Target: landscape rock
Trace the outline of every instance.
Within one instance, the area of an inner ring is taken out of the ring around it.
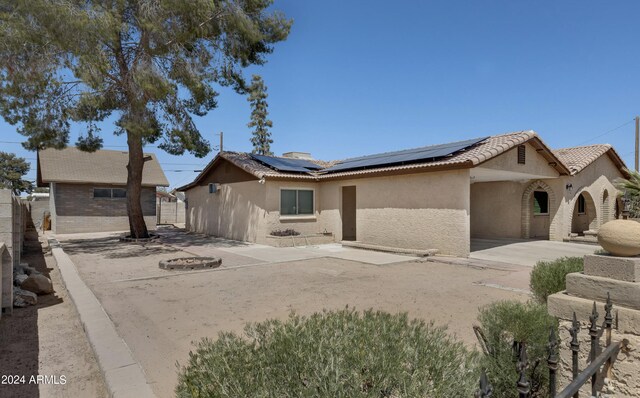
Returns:
[[[53,293],[53,286],[51,280],[45,276],[41,274],[37,274],[33,273],[20,285],[21,288],[37,294],[46,294]]]
[[[607,251],[615,256],[630,257],[640,255],[640,223],[629,220],[614,220],[608,222],[601,226],[598,232],[598,243]]]
[[[28,291],[15,287],[13,291],[14,295],[14,307],[26,307],[30,305],[34,305],[37,304],[37,296],[35,293]]]
[[[18,274],[14,275],[14,284],[18,286],[22,286],[21,285],[29,276],[25,274]]]

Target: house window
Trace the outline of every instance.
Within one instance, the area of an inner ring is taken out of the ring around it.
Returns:
[[[525,145],[519,145],[517,149],[517,160],[518,164],[525,164],[526,160],[526,149]]]
[[[314,190],[305,190],[281,189],[280,214],[283,215],[314,215]]]
[[[213,194],[217,192],[218,191],[217,184],[215,183],[209,183],[208,186],[210,195],[211,194]]]
[[[586,202],[584,196],[581,194],[578,198],[578,214],[586,214]]]
[[[534,215],[549,215],[549,204],[548,193],[544,191],[534,191]]]
[[[93,188],[93,198],[113,198],[117,199],[126,198],[126,190],[121,188]]]
[[[112,190],[112,197],[115,198],[126,198],[126,191],[125,189],[115,188],[113,189]]]

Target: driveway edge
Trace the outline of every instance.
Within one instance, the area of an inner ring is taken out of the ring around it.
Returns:
[[[88,339],[97,359],[99,366],[102,371],[111,397],[118,398],[156,398],[146,379],[143,370],[133,357],[132,353],[126,343],[118,334],[113,323],[96,297],[80,277],[76,266],[55,240],[50,242],[51,251],[59,269],[64,284],[78,313]]]

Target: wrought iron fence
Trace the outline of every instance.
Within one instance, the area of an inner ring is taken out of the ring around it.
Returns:
[[[557,394],[557,373],[559,360],[558,353],[559,342],[556,336],[555,327],[551,328],[549,336],[547,364],[549,371],[549,397],[554,398],[578,398],[580,389],[591,380],[591,396],[596,398],[598,376],[603,365],[606,365],[603,373],[610,371],[613,359],[622,348],[628,344],[627,340],[613,343],[611,334],[613,321],[612,312],[613,305],[608,293],[605,308],[605,316],[603,325],[599,330],[597,324],[599,316],[594,302],[588,331],[590,338],[590,344],[589,365],[579,373],[579,357],[580,343],[578,338],[580,329],[580,325],[574,312],[570,333],[571,337],[570,348],[572,352],[572,382]],[[531,394],[531,385],[526,376],[526,370],[529,365],[525,343],[517,343],[517,357],[516,366],[519,376],[518,380],[514,383],[514,392],[517,391],[519,398],[529,398]],[[488,398],[492,396],[493,388],[484,370],[480,378],[479,388],[475,394],[475,398]],[[598,355],[598,348],[600,344],[600,338],[604,333],[606,346]]]

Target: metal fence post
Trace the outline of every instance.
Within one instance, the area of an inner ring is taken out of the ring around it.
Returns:
[[[599,316],[596,307],[596,303],[594,300],[592,313],[590,317],[590,323],[589,334],[591,338],[591,342],[590,363],[594,362],[597,355],[598,337],[598,331],[596,322]],[[592,396],[595,397],[597,396],[596,386],[597,372],[592,375],[591,379],[592,391]]]
[[[578,365],[578,355],[580,347],[578,336],[580,329],[580,325],[577,320],[576,314],[574,311],[573,315],[572,326],[570,332],[572,339],[570,345],[572,353],[572,380],[575,380],[577,377],[579,372]],[[579,393],[577,391],[572,398],[579,398]]]
[[[558,341],[556,337],[555,330],[554,326],[551,326],[550,329],[549,341],[548,346],[549,354],[547,362],[549,369],[549,393],[551,398],[554,398],[556,395],[556,373],[558,366],[558,357],[557,355]]]
[[[491,397],[493,392],[493,388],[491,384],[490,384],[486,375],[486,372],[483,370],[481,374],[479,386],[479,390],[475,393],[474,398],[489,398]]]
[[[517,363],[516,368],[519,373],[519,379],[517,383],[517,389],[519,394],[519,398],[528,398],[530,391],[530,383],[526,379],[526,370],[528,367],[528,360],[526,350],[526,343],[521,343],[519,347],[519,357]]]
[[[609,291],[607,294],[607,298],[605,306],[605,330],[606,346],[608,347],[612,342],[612,325],[613,321],[612,312],[612,308],[613,306],[610,297]],[[610,357],[606,363],[606,368],[605,366],[607,377],[610,377],[612,362]]]

